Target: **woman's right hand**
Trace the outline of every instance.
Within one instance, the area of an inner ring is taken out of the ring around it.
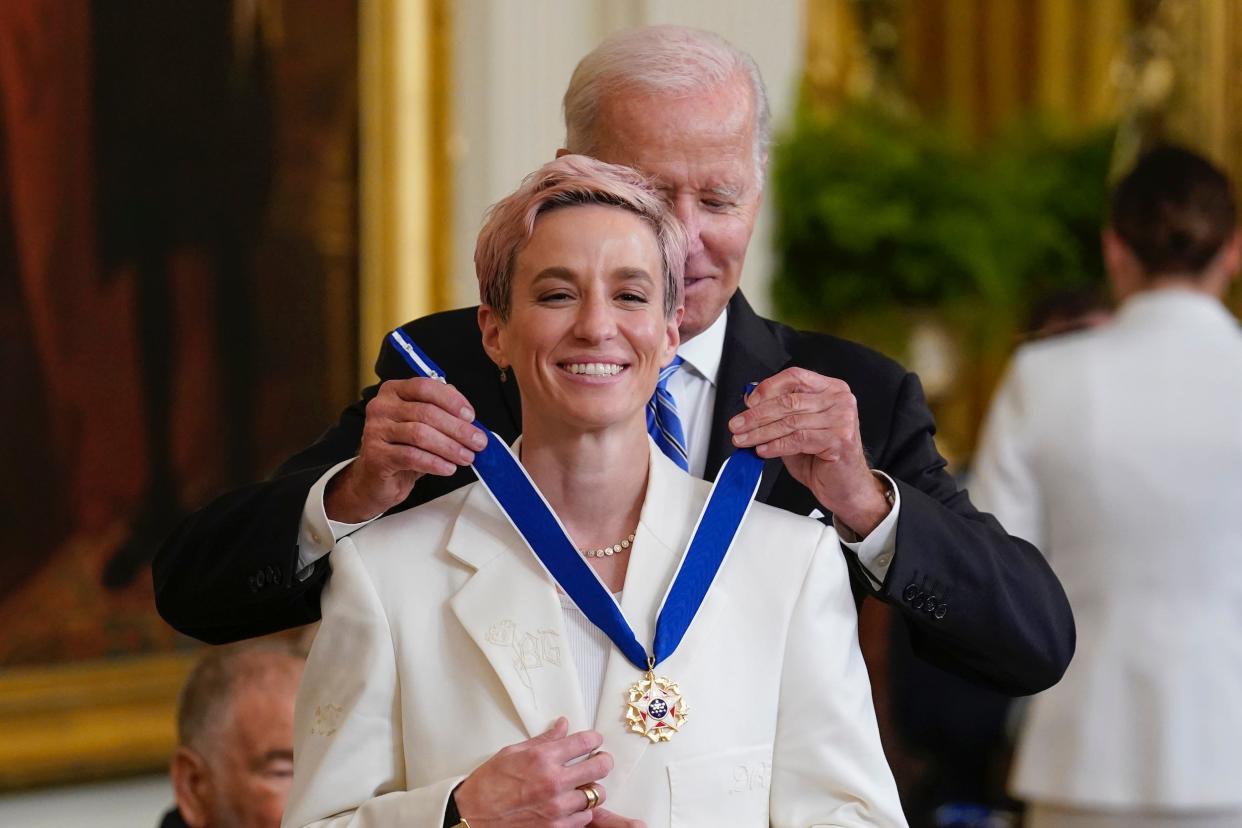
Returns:
[[[523,742],[505,747],[469,775],[453,793],[459,814],[474,828],[521,828],[525,826],[550,826],[554,828],[581,828],[591,823],[594,811],[586,809],[587,796],[579,787],[592,783],[599,797],[597,804],[602,804],[606,796],[603,786],[597,782],[609,773],[613,765],[612,756],[603,752],[595,753],[602,743],[602,736],[592,729],[568,735],[568,722],[562,716],[545,732]],[[584,760],[571,764],[567,763],[585,756]]]

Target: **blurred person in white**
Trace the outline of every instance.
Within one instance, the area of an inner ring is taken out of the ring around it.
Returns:
[[[1206,160],[1181,148],[1163,147],[1146,154],[1115,189],[1103,242],[1107,272],[1120,307],[1112,323],[1020,348],[994,400],[980,446],[972,496],[1016,534],[1044,549],[1068,594],[1078,626],[1078,652],[1062,682],[1035,698],[1023,727],[1010,784],[1012,794],[1031,803],[1027,825],[1038,827],[1242,826],[1242,524],[1242,331],[1220,300],[1239,269],[1239,246],[1235,202],[1227,178]]]
[[[210,650],[193,669],[181,692],[178,708],[179,745],[173,757],[170,772],[177,807],[166,814],[160,828],[278,828],[291,785],[293,768],[293,712],[297,689],[304,667],[304,657],[294,645],[275,640]]]
[[[647,405],[678,348],[687,235],[663,198],[633,169],[569,154],[539,169],[490,211],[474,254],[481,295],[477,334],[496,369],[521,383],[522,435],[513,450],[565,530],[554,538],[531,525],[532,507],[502,512],[491,494],[513,484],[495,475],[409,510],[376,520],[337,544],[295,721],[296,774],[284,824],[325,826],[442,825],[463,828],[699,826],[905,826],[896,789],[880,744],[845,562],[833,527],[754,502],[713,578],[697,552],[730,535],[716,519],[695,527],[710,487],[675,464],[648,434]],[[647,643],[678,613],[689,625],[662,662]],[[650,701],[631,690],[644,674],[635,661],[678,684]],[[618,609],[643,658],[637,658],[615,626],[593,620],[591,608]],[[673,736],[668,741],[633,731],[631,714]],[[551,574],[558,551],[582,580]],[[685,588],[687,573],[707,590],[700,606]]]

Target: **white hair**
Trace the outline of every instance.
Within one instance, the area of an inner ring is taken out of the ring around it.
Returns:
[[[740,75],[745,78],[751,92],[756,180],[762,185],[770,140],[771,118],[766,90],[757,65],[751,56],[714,33],[683,26],[659,25],[623,31],[606,39],[578,63],[563,99],[563,110],[566,127],[566,147],[571,153],[591,155],[597,150],[596,122],[601,103],[608,95],[622,90],[652,93],[682,93],[709,90]]]

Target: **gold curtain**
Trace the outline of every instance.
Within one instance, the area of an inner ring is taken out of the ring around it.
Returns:
[[[1242,0],[1181,0],[1168,13],[1168,26],[1174,46],[1174,60],[1177,66],[1176,91],[1169,113],[1168,134],[1176,140],[1195,147],[1226,168],[1235,182],[1242,181]]]
[[[879,81],[867,57],[867,42],[884,41],[892,32],[896,37],[897,80],[910,102],[926,113],[944,115],[967,135],[981,136],[1024,110],[1048,111],[1080,124],[1095,124],[1116,115],[1111,79],[1113,66],[1124,53],[1130,13],[1128,0],[921,0],[903,3],[892,0],[808,0],[807,78],[813,97],[830,105],[850,95],[867,94]],[[876,12],[889,19],[877,23],[872,19]]]
[[[364,380],[372,376],[376,350],[386,332],[403,322],[447,307],[451,230],[451,168],[448,162],[450,5],[446,0],[362,0],[360,7],[361,96],[361,256],[359,374]]]
[[[1021,112],[1044,112],[1071,124],[1090,125],[1134,116],[1137,110],[1154,106],[1160,117],[1146,120],[1131,153],[1141,145],[1165,137],[1194,147],[1226,167],[1237,180],[1242,174],[1242,0],[852,0],[807,0],[807,85],[812,101],[828,107],[848,97],[884,91],[886,67],[874,65],[877,52],[883,62],[892,35],[897,66],[888,71],[906,99],[924,113],[944,116],[967,136],[980,138]]]

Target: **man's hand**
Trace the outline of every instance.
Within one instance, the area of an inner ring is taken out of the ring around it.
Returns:
[[[458,813],[474,828],[523,828],[527,826],[551,826],[555,828],[582,828],[591,823],[595,811],[586,809],[587,796],[578,787],[592,783],[602,804],[606,795],[599,781],[611,771],[614,762],[609,754],[595,751],[602,743],[602,737],[596,731],[584,731],[567,735],[568,721],[560,717],[548,731],[525,741],[502,749],[467,777],[454,792]],[[623,828],[629,823],[605,823],[605,827]],[[585,756],[583,760],[571,765],[566,763]]]
[[[748,409],[728,422],[736,446],[753,446],[761,458],[781,457],[792,476],[810,490],[820,504],[862,538],[871,532],[890,511],[883,485],[870,470],[862,444],[856,400],[845,382],[793,366],[760,383],[745,401]]]
[[[364,429],[357,459],[329,482],[324,499],[325,511],[330,519],[344,523],[359,523],[376,517],[404,500],[423,474],[452,475],[459,467],[473,463],[474,452],[486,447],[486,434],[472,425],[474,413],[468,402],[453,386],[429,379],[416,377],[382,382],[377,395],[366,405]]]

